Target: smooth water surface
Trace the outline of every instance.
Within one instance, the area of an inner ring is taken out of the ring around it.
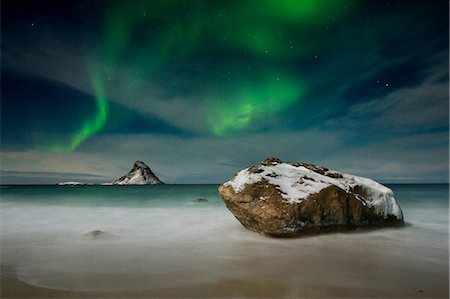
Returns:
[[[282,297],[315,296],[330,296],[340,289],[342,296],[405,297],[438,297],[448,295],[448,185],[390,185],[404,213],[406,224],[404,228],[378,230],[292,239],[273,239],[256,234],[243,228],[221,201],[217,191],[218,185],[167,185],[163,186],[29,186],[1,187],[1,263],[13,268],[21,280],[27,283],[56,289],[96,291],[210,285],[213,295],[220,295],[219,290],[263,290],[276,288]],[[87,234],[95,230],[106,232],[98,237]],[[209,202],[193,202],[198,198],[206,198]],[[240,297],[241,292],[227,294]]]

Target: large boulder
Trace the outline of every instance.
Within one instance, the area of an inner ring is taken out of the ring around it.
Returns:
[[[402,211],[395,199],[392,190],[370,179],[338,172],[327,168],[305,163],[285,163],[274,157],[262,161],[260,165],[254,166],[241,170],[230,180],[219,187],[219,192],[227,207],[247,229],[270,236],[289,237],[310,233],[317,233],[323,231],[334,231],[364,227],[396,226],[404,223]]]

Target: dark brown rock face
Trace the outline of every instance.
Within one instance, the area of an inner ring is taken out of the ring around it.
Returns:
[[[403,224],[403,215],[390,189],[371,180],[331,171],[326,168],[304,163],[283,163],[277,158],[267,158],[261,165],[248,168],[241,171],[230,181],[219,187],[219,192],[227,207],[242,224],[247,229],[270,236],[289,237],[310,233],[376,226],[390,226]]]

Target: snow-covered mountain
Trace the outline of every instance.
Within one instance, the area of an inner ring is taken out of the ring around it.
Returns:
[[[148,165],[141,161],[136,161],[133,167],[127,174],[116,180],[111,183],[114,185],[143,185],[148,184],[152,185],[157,184],[165,184],[158,179],[158,178],[152,171]]]

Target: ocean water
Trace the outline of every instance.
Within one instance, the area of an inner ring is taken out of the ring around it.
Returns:
[[[2,186],[0,207],[1,225],[1,264],[13,268],[19,279],[29,284],[58,289],[81,291],[130,290],[208,285],[218,292],[227,289],[231,297],[240,297],[242,289],[264,290],[269,285],[277,287],[285,298],[303,296],[332,296],[338,287],[343,297],[349,295],[360,296],[370,292],[372,297],[412,297],[420,295],[432,297],[448,296],[449,234],[449,188],[447,184],[435,185],[390,185],[403,211],[406,223],[404,228],[389,228],[350,233],[337,233],[297,239],[273,239],[245,230],[225,206],[217,193],[218,185],[111,186]],[[106,233],[97,238],[87,233],[100,230]],[[198,198],[206,198],[208,202],[193,202]]]

